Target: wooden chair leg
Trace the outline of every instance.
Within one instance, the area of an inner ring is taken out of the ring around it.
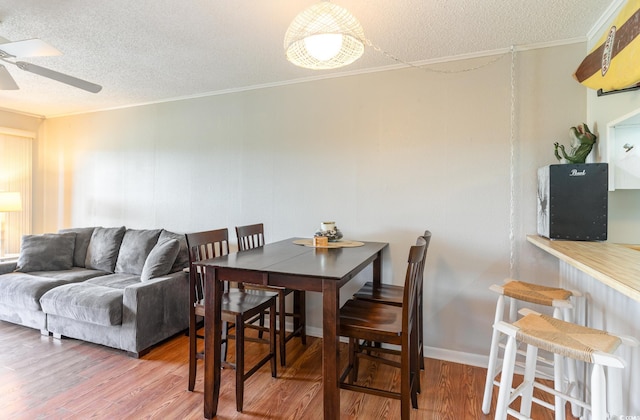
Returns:
[[[281,367],[286,365],[286,335],[287,337],[286,328],[286,301],[284,291],[280,290],[278,294],[279,314],[278,312],[279,330],[280,358]],[[275,317],[275,311],[274,314]]]
[[[420,391],[420,374],[419,353],[417,348],[418,344],[418,336],[417,325],[415,325],[413,330],[410,334],[410,340],[409,345],[411,350],[409,357],[410,361],[408,376],[409,386],[411,397],[411,403],[413,408],[418,409],[418,404],[417,395]]]
[[[412,366],[412,373],[415,373],[415,403],[414,408],[417,408],[417,394],[421,392],[421,387],[420,374],[421,370],[420,353],[419,347],[420,343],[419,338],[419,331],[416,331],[414,335],[415,337],[413,340],[411,353],[412,352],[411,358]],[[419,322],[416,322],[416,329],[420,327]]]
[[[271,316],[271,314],[275,314],[276,310],[276,306],[275,303],[271,305],[269,318],[270,324],[270,328],[269,332],[270,338],[269,344],[270,348],[271,358],[270,362],[271,366],[271,372],[273,378],[277,377],[277,360],[276,351],[277,347],[276,342],[276,321],[275,316]]]
[[[424,320],[423,315],[424,317],[424,307],[422,297],[422,290],[421,290],[418,303],[419,307],[417,325],[418,323],[418,346],[419,356],[420,370],[425,370],[424,351],[424,328],[423,324]]]
[[[236,332],[235,330],[236,340],[235,344],[236,350],[236,358],[235,362],[236,366],[236,404],[238,412],[242,412],[243,408],[244,382],[244,323],[240,315],[236,317]]]
[[[224,362],[227,360],[228,344],[229,329],[230,327],[228,322],[224,321],[223,320],[221,332],[222,330],[222,335],[221,344],[222,342],[221,351],[221,361]]]
[[[189,375],[188,390],[193,392],[195,384],[197,363],[197,329],[195,317],[190,317],[189,334]]]
[[[357,367],[357,360],[358,360],[356,352],[357,352],[357,341],[353,338],[349,338],[349,345],[348,349],[349,357],[348,361],[350,369],[349,378],[349,383],[353,383],[357,381],[358,368]]]
[[[294,330],[300,329],[299,336],[303,345],[306,345],[306,295],[304,291],[294,291],[294,303],[295,313],[300,315],[294,319],[295,326]]]
[[[413,353],[410,346],[402,346],[410,350],[402,352],[401,357],[401,407],[401,420],[410,420],[411,404],[412,393],[411,388],[411,382],[410,378],[411,374],[411,353]]]
[[[259,326],[262,328],[258,330],[258,338],[261,339],[263,338],[264,329],[263,331],[262,327],[264,327],[265,321],[264,313],[261,313],[259,316]]]

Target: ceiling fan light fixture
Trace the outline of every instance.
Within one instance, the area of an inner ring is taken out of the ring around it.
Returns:
[[[11,64],[21,70],[29,72],[93,93],[101,92],[102,86],[78,78],[27,62],[19,61],[14,60],[19,56],[44,56],[61,55],[59,51],[45,42],[38,39],[34,39],[12,42],[0,37],[0,61]],[[20,89],[11,75],[1,63],[0,66],[0,90],[15,90]]]
[[[365,37],[362,27],[356,18],[345,9],[328,1],[322,1],[306,9],[296,16],[290,25],[285,35],[284,46],[287,59],[292,63],[303,68],[316,69],[330,69],[342,67],[352,63],[362,56],[364,51]]]

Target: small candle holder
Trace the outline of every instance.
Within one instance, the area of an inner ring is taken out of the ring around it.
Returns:
[[[324,236],[314,236],[313,241],[313,246],[316,247],[324,247],[328,246],[328,242],[329,242],[328,238]]]

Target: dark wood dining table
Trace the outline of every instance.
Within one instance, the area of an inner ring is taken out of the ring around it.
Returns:
[[[339,326],[340,288],[372,263],[374,285],[381,283],[382,253],[388,243],[364,242],[362,246],[326,249],[303,246],[293,243],[297,238],[290,238],[261,247],[212,259],[196,262],[205,272],[205,288],[204,417],[210,419],[216,415],[220,388],[221,372],[221,309],[222,281],[232,281],[285,287],[293,289],[322,293],[323,307],[323,385],[324,419],[340,419],[339,354]]]

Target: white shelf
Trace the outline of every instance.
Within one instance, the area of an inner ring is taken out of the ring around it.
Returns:
[[[613,121],[607,124],[607,144],[605,150],[604,160],[609,163],[609,190],[612,191],[618,189],[640,189],[640,109],[637,110]]]

